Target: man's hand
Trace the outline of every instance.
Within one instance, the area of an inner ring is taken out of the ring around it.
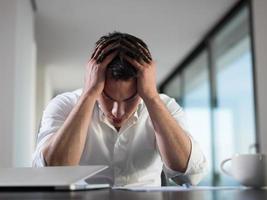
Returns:
[[[138,72],[137,83],[137,87],[138,93],[143,100],[149,99],[153,99],[154,97],[158,97],[158,93],[156,85],[156,65],[154,61],[152,60],[146,61],[146,62],[141,59],[138,61],[135,59],[128,57],[126,57],[127,61],[131,63],[137,70]]]
[[[102,45],[101,45],[96,48],[94,53],[93,54],[86,67],[85,82],[83,93],[95,95],[96,95],[97,98],[102,92],[104,88],[105,82],[105,75],[106,69],[108,65],[114,58],[117,55],[116,48],[108,46]]]

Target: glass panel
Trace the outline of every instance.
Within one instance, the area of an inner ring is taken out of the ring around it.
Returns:
[[[178,105],[182,105],[182,89],[181,91],[182,84],[181,77],[182,76],[178,75],[174,77],[168,84],[164,90],[165,93],[169,96],[176,99],[176,101],[180,104]]]
[[[215,70],[215,78],[217,102],[217,106],[214,111],[215,121],[214,127],[215,129],[215,139],[216,137],[215,150],[216,164],[215,169],[218,176],[217,185],[236,185],[237,183],[231,178],[223,175],[219,167],[222,160],[231,156],[237,153],[248,153],[250,149],[255,143],[255,124],[253,87],[252,64],[249,28],[249,17],[248,8],[246,7],[229,23],[225,26],[212,42],[213,58]]]
[[[207,52],[203,51],[200,55],[191,62],[185,69],[183,73],[184,79],[184,92],[183,105],[188,119],[190,131],[193,137],[200,145],[209,162],[210,165],[207,177],[202,181],[200,185],[212,185],[212,167],[211,140],[212,142],[211,133],[211,122],[210,89],[209,80],[208,65],[208,61]]]

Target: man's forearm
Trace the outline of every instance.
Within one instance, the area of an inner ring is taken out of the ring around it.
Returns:
[[[152,98],[144,99],[147,108],[155,130],[156,134],[156,138],[160,153],[166,165],[172,169],[178,171],[183,172],[186,170],[191,150],[191,143],[189,138],[180,126],[171,115],[170,113],[158,95]]]
[[[74,165],[78,165],[83,151],[87,135],[88,128],[91,121],[92,114],[93,110],[96,100],[96,96],[89,94],[82,94],[77,103],[74,107],[65,121],[61,128],[47,141],[45,146],[43,150],[44,157],[46,161],[47,165],[51,166]]]

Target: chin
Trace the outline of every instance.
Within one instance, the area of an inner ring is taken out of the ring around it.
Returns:
[[[112,118],[108,118],[109,121],[114,127],[119,128],[120,128],[127,122],[128,118],[123,118],[123,120],[121,122],[117,123],[112,120]]]
[[[117,128],[121,128],[121,126],[125,123],[121,122],[123,123],[112,123],[113,126]]]
[[[121,128],[125,123],[126,120],[123,121],[119,123],[117,123],[111,122],[112,125],[117,128]]]

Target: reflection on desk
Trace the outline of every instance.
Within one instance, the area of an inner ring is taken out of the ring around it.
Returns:
[[[18,199],[62,199],[66,200],[71,199],[80,199],[97,200],[95,199],[104,200],[125,200],[123,199],[132,200],[142,199],[165,200],[175,200],[179,199],[186,200],[221,200],[225,199],[230,200],[249,200],[247,199],[263,200],[267,199],[267,189],[220,189],[216,190],[212,189],[206,189],[175,191],[156,191],[144,192],[132,191],[120,190],[104,189],[99,190],[83,191],[70,192],[46,191],[34,191],[20,192],[0,191],[0,199],[7,199],[11,200]]]

